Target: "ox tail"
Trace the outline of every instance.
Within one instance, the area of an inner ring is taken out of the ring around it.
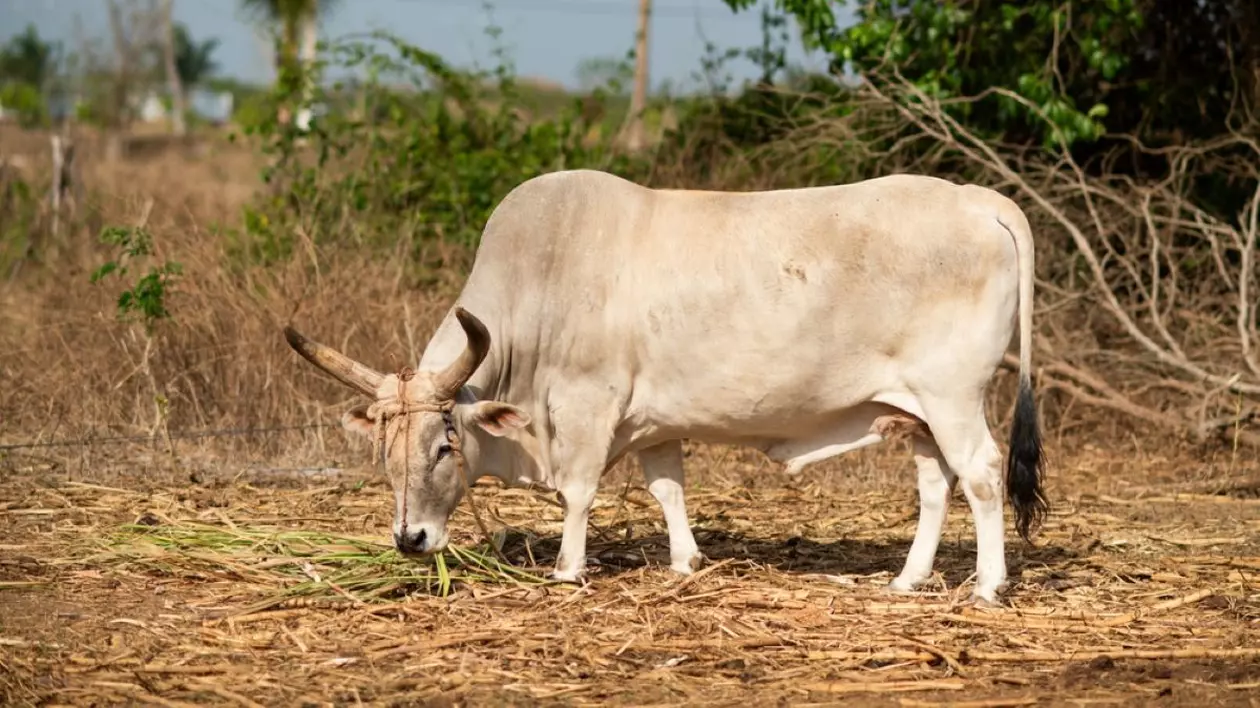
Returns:
[[[1017,397],[1010,435],[1005,484],[1015,517],[1015,529],[1027,543],[1047,515],[1049,504],[1043,489],[1044,471],[1044,456],[1032,381],[1032,313],[1034,305],[1034,248],[1030,226],[1023,212],[1009,201],[1006,208],[999,212],[998,221],[1012,236],[1017,253],[1019,278],[1019,361]]]

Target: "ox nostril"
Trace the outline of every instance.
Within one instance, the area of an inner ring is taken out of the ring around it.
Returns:
[[[407,553],[421,553],[425,551],[427,547],[427,532],[422,529],[412,533],[395,533],[394,538],[395,546],[400,552]]]

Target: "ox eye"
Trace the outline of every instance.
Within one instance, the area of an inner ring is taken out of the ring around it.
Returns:
[[[451,453],[452,449],[450,445],[444,443],[438,447],[437,454],[437,459],[439,460],[445,457]]]

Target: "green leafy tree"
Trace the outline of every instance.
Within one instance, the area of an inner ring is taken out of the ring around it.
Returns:
[[[1104,80],[1113,80],[1128,59],[1114,49],[1119,45],[1113,35],[1129,31],[1143,20],[1134,7],[1136,0],[1082,0],[1059,5],[1048,2],[1007,3],[982,0],[951,2],[928,0],[875,0],[857,9],[857,23],[841,28],[836,20],[832,3],[825,0],[778,0],[781,7],[796,16],[808,45],[826,50],[832,57],[833,70],[849,66],[860,73],[894,68],[930,96],[944,99],[978,93],[995,86],[1011,89],[1041,108],[1068,143],[1097,137],[1103,132],[1107,106],[1101,103],[1082,104],[1058,82],[1053,54],[1077,53],[1087,59],[1088,69]],[[1050,127],[1023,112],[1016,101],[1000,97],[984,106],[985,115],[975,107],[961,109],[977,128],[1039,138],[1049,145],[1056,142]],[[726,0],[736,10],[750,4],[752,0]]]
[[[9,42],[0,49],[0,83],[20,83],[39,88],[44,87],[55,71],[59,45],[45,41],[39,35],[33,24],[28,24],[23,32],[11,38]]]
[[[186,26],[176,22],[173,28],[174,36],[176,69],[185,90],[199,85],[216,73],[219,68],[213,56],[219,45],[219,41],[216,37],[199,42],[193,39]]]
[[[339,0],[240,0],[242,7],[251,15],[266,25],[279,31],[275,59],[278,94],[284,96],[299,95],[309,97],[309,90],[305,88],[305,68],[309,68],[315,60],[317,23],[319,17],[328,15],[339,4]],[[289,123],[289,106],[281,105],[278,111],[278,117],[281,123]],[[299,111],[299,124],[304,124],[309,117],[309,108],[303,106]]]
[[[833,70],[848,67],[861,73],[895,69],[927,94],[943,99],[978,95],[996,86],[1012,92],[1037,107],[1033,111],[1011,98],[997,95],[981,102],[955,105],[955,116],[990,137],[1054,146],[1060,137],[1069,145],[1090,145],[1106,132],[1134,132],[1144,139],[1167,142],[1217,134],[1232,116],[1250,115],[1260,91],[1260,4],[1252,0],[1075,0],[1008,2],[996,0],[871,0],[856,7],[854,24],[841,27],[835,11],[845,0],[775,0],[778,7],[796,17],[806,44],[831,54]],[[752,0],[724,0],[736,11],[752,6]]]
[[[58,67],[60,46],[42,39],[33,25],[28,24],[24,31],[10,39],[0,50],[0,104],[17,115],[20,124],[30,127],[45,124],[48,115],[45,99],[45,91],[54,78]]]

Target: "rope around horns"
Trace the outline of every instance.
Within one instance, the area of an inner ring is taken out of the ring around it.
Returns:
[[[399,382],[396,399],[375,402],[368,407],[365,415],[374,422],[373,457],[383,476],[386,476],[386,425],[389,418],[402,416],[404,420],[404,468],[402,517],[405,525],[407,510],[410,467],[409,463],[411,419],[410,414],[418,412],[441,412],[446,438],[467,491],[466,496],[476,524],[498,559],[505,564],[510,564],[484,522],[477,503],[474,487],[469,478],[461,438],[453,420],[454,399],[446,399],[433,403],[407,401],[405,384],[414,377],[416,371],[404,365],[397,374]]]

